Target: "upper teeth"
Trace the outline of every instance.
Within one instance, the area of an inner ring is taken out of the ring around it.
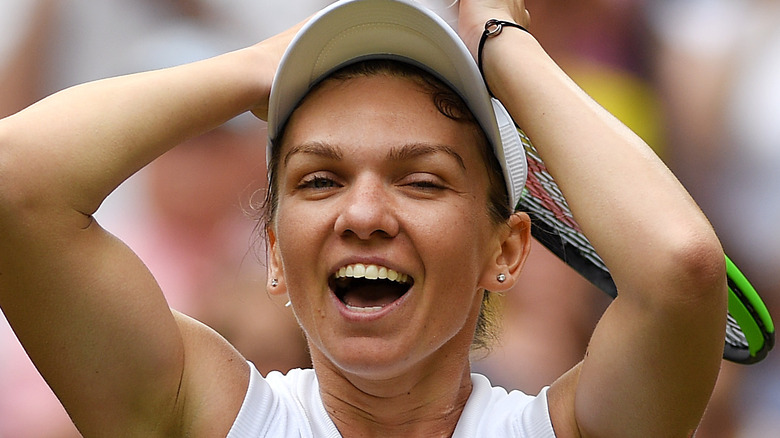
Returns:
[[[385,279],[401,283],[405,283],[408,282],[408,275],[385,267],[371,264],[367,265],[359,263],[341,267],[335,275],[336,278],[365,278],[370,280]]]

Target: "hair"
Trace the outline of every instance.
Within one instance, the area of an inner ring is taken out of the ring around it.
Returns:
[[[440,113],[455,121],[472,125],[481,140],[478,146],[487,170],[489,181],[488,201],[486,207],[490,219],[496,225],[505,223],[512,214],[502,169],[482,129],[461,97],[447,85],[432,74],[416,66],[398,60],[377,59],[359,61],[341,68],[311,88],[310,93],[329,81],[346,81],[357,78],[383,75],[407,79],[415,83],[431,96],[432,101]],[[498,336],[500,311],[500,303],[495,293],[485,290],[483,297],[472,346],[472,351],[489,351]],[[268,180],[269,184],[265,199],[260,210],[260,225],[268,229],[275,217],[279,199],[278,188],[278,169],[286,125],[287,121],[273,141],[268,167]],[[307,98],[305,96],[298,106]]]

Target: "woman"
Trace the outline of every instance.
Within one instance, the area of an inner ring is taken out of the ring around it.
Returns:
[[[725,267],[717,238],[696,205],[644,143],[589,100],[546,56],[530,34],[508,24],[479,43],[489,18],[528,25],[529,18],[522,1],[461,1],[458,24],[464,47],[445,25],[413,4],[395,0],[341,2],[315,18],[293,42],[280,63],[294,29],[245,50],[182,67],[96,82],[61,92],[1,122],[0,219],[4,231],[0,248],[0,304],[29,354],[85,436],[680,436],[693,434],[716,378],[722,351],[726,310]],[[271,186],[268,199],[269,291],[287,295],[310,346],[314,369],[261,377],[238,353],[209,328],[168,308],[156,283],[133,254],[99,227],[90,216],[118,183],[182,140],[212,128],[247,110],[269,120]],[[610,269],[621,292],[598,324],[584,361],[535,397],[496,388],[469,372],[469,351],[479,324],[485,292],[508,290],[518,278],[529,247],[529,216],[510,210],[522,193],[523,169],[517,160],[518,136],[499,104],[493,107],[471,56],[480,58],[486,84],[533,140],[568,199],[575,216]]]

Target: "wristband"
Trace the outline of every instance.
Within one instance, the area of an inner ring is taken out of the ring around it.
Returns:
[[[493,95],[488,86],[485,77],[483,69],[482,54],[484,45],[487,39],[498,36],[503,30],[503,26],[513,27],[521,30],[530,33],[526,28],[516,23],[494,19],[490,19],[485,24],[485,28],[480,39],[478,49],[478,67],[484,81],[489,94],[493,97]]]

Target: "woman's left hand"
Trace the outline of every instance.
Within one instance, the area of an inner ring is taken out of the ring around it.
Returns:
[[[526,28],[530,27],[530,14],[526,8],[524,0],[459,0],[458,32],[476,60],[477,59],[479,42],[486,22],[491,19],[505,20],[514,22]]]

